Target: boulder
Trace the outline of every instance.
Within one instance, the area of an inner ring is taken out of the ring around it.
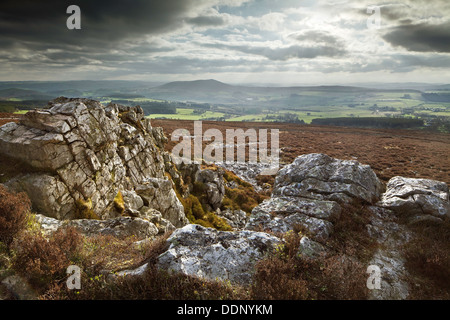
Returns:
[[[279,239],[266,233],[250,231],[240,231],[226,232],[191,224],[175,231],[167,241],[170,245],[169,249],[158,257],[157,264],[158,268],[173,272],[199,277],[210,280],[216,280],[229,281],[240,284],[249,284],[251,280],[256,262],[263,258],[268,253],[283,242]]]
[[[9,295],[15,300],[39,300],[37,292],[30,286],[24,278],[18,275],[12,275],[7,277],[1,281],[0,285],[4,286],[7,290]],[[3,291],[1,287],[0,288],[0,292]]]
[[[306,236],[303,236],[300,241],[298,250],[297,255],[303,258],[314,259],[324,257],[328,255],[330,250],[319,243],[313,240]]]
[[[381,273],[380,285],[380,289],[374,289],[369,291],[368,299],[375,300],[403,300],[408,298],[410,290],[408,280],[412,277],[409,273],[405,265],[406,260],[404,256],[404,245],[413,238],[411,231],[404,225],[398,223],[398,219],[394,212],[386,208],[374,206],[369,206],[368,209],[371,212],[369,224],[367,226],[369,236],[377,242],[377,248],[372,258],[368,263],[368,266],[375,266],[379,268]]]
[[[369,165],[363,165],[354,160],[340,160],[332,158],[324,154],[307,154],[296,158],[293,163],[282,168],[277,174],[274,185],[273,194],[277,196],[293,196],[310,198],[324,200],[331,200],[341,202],[346,202],[352,199],[358,199],[373,204],[379,199],[383,191],[383,185]]]
[[[294,197],[273,197],[263,201],[260,205],[254,208],[244,229],[253,230],[267,230],[277,233],[284,233],[294,229],[299,226],[306,229],[316,240],[325,241],[329,237],[333,230],[333,224],[329,220],[339,217],[341,208],[335,201],[314,200]]]
[[[253,209],[245,228],[251,230],[268,230],[278,233],[283,233],[299,227],[306,230],[315,241],[324,242],[333,231],[333,222],[340,218],[342,204],[351,203],[356,200],[368,203],[373,203],[379,199],[383,190],[383,185],[369,166],[360,164],[356,161],[334,159],[324,154],[307,154],[296,158],[292,163],[283,167],[276,176],[273,191],[271,198],[265,200]]]
[[[62,219],[71,213],[74,207],[75,203],[74,199],[71,197],[67,187],[57,176],[53,176],[46,174],[39,174],[29,174],[17,179],[13,179],[4,184],[12,190],[21,190],[26,192],[32,203],[34,210],[53,218]]]
[[[387,189],[379,203],[380,206],[390,209],[400,214],[420,216],[423,215],[430,215],[442,218],[450,216],[450,211],[449,190],[447,184],[443,182],[427,179],[408,178],[397,176],[390,179],[387,185]]]
[[[142,198],[133,190],[125,190],[121,192],[124,202],[125,208],[138,211],[144,206],[144,202]]]
[[[227,170],[231,171],[235,174],[241,179],[249,183],[254,187],[257,192],[261,192],[265,190],[264,186],[259,185],[257,179],[258,175],[273,175],[278,171],[278,167],[274,168],[270,163],[264,163],[260,162],[254,163],[225,162],[217,162],[216,165]],[[233,186],[230,187],[233,188]]]
[[[158,211],[154,209],[144,206],[140,211],[139,216],[142,218],[147,220],[151,222],[157,227],[159,236],[160,235],[175,230],[176,228],[170,221],[162,217],[162,214]]]

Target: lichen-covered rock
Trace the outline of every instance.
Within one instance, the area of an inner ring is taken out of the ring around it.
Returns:
[[[378,243],[378,247],[368,264],[369,265],[377,266],[381,271],[380,289],[376,289],[370,290],[368,298],[374,300],[403,300],[408,298],[410,290],[408,280],[411,276],[408,272],[405,266],[406,259],[403,254],[405,245],[411,238],[411,231],[406,228],[406,226],[398,223],[397,218],[393,211],[385,208],[373,206],[367,207],[371,213],[370,218],[370,222],[367,226],[369,236]]]
[[[164,218],[163,218],[161,213],[155,209],[153,209],[145,206],[141,208],[139,216],[151,222],[157,227],[159,236],[160,235],[175,230],[176,228],[170,221]]]
[[[250,283],[254,271],[255,263],[261,259],[269,252],[282,243],[281,240],[266,233],[250,231],[232,231],[234,232],[221,231],[196,225],[188,225],[175,231],[167,241],[170,245],[169,249],[158,257],[157,266],[161,269],[193,276],[204,278],[210,280],[228,280],[235,283],[244,284]]]
[[[40,174],[36,173],[27,175],[18,179],[13,179],[4,184],[13,190],[22,190],[26,192],[32,203],[35,210],[53,218],[62,219],[71,213],[75,205],[75,200],[71,197],[66,185],[61,181],[57,177],[45,174]]]
[[[438,181],[427,179],[408,178],[396,176],[390,179],[387,185],[387,189],[379,203],[380,206],[388,208],[398,213],[409,215],[432,215],[438,217],[450,217],[450,212],[449,189],[446,183]]]
[[[282,168],[277,174],[274,185],[273,194],[279,196],[293,196],[317,199],[341,201],[345,202],[350,199],[359,199],[369,203],[375,203],[380,197],[383,191],[383,185],[369,165],[363,165],[356,161],[352,160],[340,160],[332,158],[324,154],[307,154],[296,158],[293,163]]]
[[[226,209],[222,210],[218,209],[216,212],[217,216],[221,217],[222,218],[235,230],[239,230],[244,228],[246,224],[248,219],[247,214],[246,212],[242,210],[238,210]]]
[[[184,208],[181,202],[177,197],[176,193],[173,188],[172,182],[169,180],[154,178],[148,178],[144,184],[140,184],[136,186],[135,191],[143,200],[144,205],[157,210],[162,213],[163,218],[168,220],[176,227],[181,227],[189,223],[184,213]]]
[[[261,204],[253,209],[250,217],[244,229],[255,230],[268,230],[278,233],[285,233],[299,225],[305,228],[318,240],[324,241],[329,237],[333,230],[333,224],[329,221],[339,217],[341,208],[336,202],[292,197],[274,197],[264,200]]]
[[[250,163],[228,162],[219,162],[215,164],[220,167],[230,171],[237,175],[239,178],[249,183],[254,187],[257,192],[261,192],[265,190],[264,186],[259,185],[257,179],[258,176],[268,174],[273,175],[278,171],[278,167],[274,168],[270,163],[263,163],[259,162],[255,163]]]
[[[341,160],[335,159],[323,154],[307,154],[296,158],[293,163],[285,166],[279,171],[276,177],[271,198],[264,201],[253,209],[245,228],[251,230],[268,230],[283,233],[298,227],[305,228],[314,239],[323,242],[328,238],[333,231],[333,222],[340,218],[341,204],[349,204],[356,200],[368,203],[373,203],[379,199],[383,190],[383,185],[369,166],[360,164],[356,161]]]
[[[116,217],[124,213],[123,209],[117,210],[123,205],[131,212],[137,212],[145,203],[134,191],[135,187],[143,185],[153,178],[159,180],[155,199],[146,202],[146,206],[153,206],[178,227],[188,223],[184,216],[184,210],[173,190],[172,183],[165,175],[165,165],[162,148],[167,140],[161,129],[153,128],[140,107],[128,107],[115,104],[110,104],[105,107],[97,101],[86,99],[70,99],[61,97],[50,102],[47,109],[30,111],[23,116],[19,123],[8,123],[0,128],[0,153],[5,156],[19,160],[32,168],[32,172],[25,172],[6,184],[16,191],[24,191],[30,196],[35,210],[46,215],[60,219],[70,219],[81,218],[79,210],[80,204],[103,220]],[[124,204],[117,205],[117,196],[121,191]]]
[[[300,241],[298,250],[297,255],[302,258],[313,259],[322,258],[328,256],[326,255],[330,253],[330,250],[319,243],[310,239],[309,237],[305,236],[303,236]]]

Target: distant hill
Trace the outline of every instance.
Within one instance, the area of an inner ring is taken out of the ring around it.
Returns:
[[[150,88],[142,93],[149,97],[157,99],[203,103],[261,106],[274,104],[287,106],[300,103],[310,105],[315,105],[323,103],[329,104],[337,98],[341,102],[344,98],[344,103],[352,103],[346,98],[355,95],[362,96],[380,92],[391,91],[387,89],[372,88],[352,86],[340,86],[336,85],[324,86],[301,86],[283,87],[232,85],[221,82],[213,79],[208,80],[182,81],[170,82],[156,87]],[[420,91],[406,89],[404,92],[418,92]]]
[[[7,100],[12,98],[24,100],[49,100],[54,98],[53,96],[45,94],[42,93],[37,91],[17,88],[10,88],[6,89],[1,89],[0,92],[0,100]]]
[[[226,84],[216,80],[211,79],[207,80],[182,81],[171,82],[154,88],[154,90],[166,90],[187,91],[217,92],[224,91],[228,91],[235,90],[234,86]]]

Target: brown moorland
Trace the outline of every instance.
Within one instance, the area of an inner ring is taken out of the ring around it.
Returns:
[[[433,179],[445,182],[450,185],[450,134],[446,134],[417,130],[372,129],[341,127],[291,124],[287,123],[235,122],[202,121],[202,127],[203,131],[213,128],[219,129],[225,138],[226,129],[267,129],[270,137],[270,129],[279,129],[280,135],[279,142],[281,150],[280,159],[281,163],[291,163],[297,156],[310,153],[324,153],[332,157],[340,159],[356,160],[363,164],[369,164],[382,181],[386,182],[391,178],[398,175],[408,177]],[[166,147],[171,150],[179,141],[171,141],[171,134],[175,129],[184,128],[194,135],[194,122],[189,120],[162,120],[154,119],[151,124],[156,127],[163,127],[165,133],[169,140]],[[203,142],[204,146],[211,142]]]

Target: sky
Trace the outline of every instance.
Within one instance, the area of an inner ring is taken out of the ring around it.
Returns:
[[[138,0],[70,0],[34,1],[2,0],[0,4],[0,81],[49,80],[138,80],[162,82],[203,79],[213,79],[232,84],[248,84],[299,85],[381,82],[411,82],[450,83],[450,0],[405,0],[401,1],[351,0],[166,0],[160,1]],[[80,29],[68,29],[66,24],[72,13],[65,12],[71,4],[80,7]]]

